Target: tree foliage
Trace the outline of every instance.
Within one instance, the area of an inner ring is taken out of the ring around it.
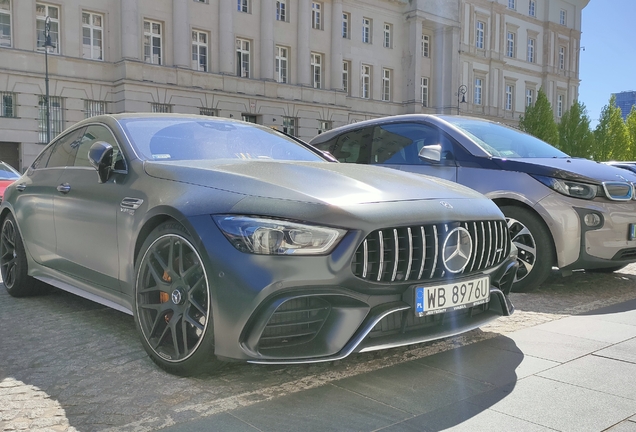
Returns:
[[[594,146],[594,135],[590,128],[590,120],[585,105],[581,102],[575,101],[573,105],[564,113],[558,126],[559,140],[557,147],[570,156],[588,158],[592,157]]]
[[[627,127],[622,117],[620,108],[616,106],[616,97],[612,95],[608,104],[602,110],[600,115],[599,122],[594,132],[595,140],[594,150],[592,156],[595,161],[617,160],[625,160],[631,157],[630,141]]]
[[[519,125],[520,129],[540,139],[553,145],[559,145],[559,132],[554,118],[554,114],[550,103],[546,95],[541,88],[539,89],[535,104],[526,108],[525,115],[520,116]]]
[[[627,159],[632,161],[636,161],[636,106],[632,106],[631,110],[626,119],[626,125],[628,133],[630,140],[630,149],[629,156]]]

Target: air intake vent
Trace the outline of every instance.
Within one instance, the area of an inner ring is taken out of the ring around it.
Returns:
[[[457,275],[474,273],[497,265],[505,260],[510,251],[510,239],[507,225],[503,220],[491,221],[460,222],[390,228],[375,231],[367,236],[356,252],[352,266],[353,273],[361,279],[377,282],[398,282],[428,280],[442,277],[449,272]],[[450,261],[453,250],[463,248],[462,255],[465,262]],[[446,244],[446,254],[443,248]]]
[[[267,324],[260,338],[258,347],[260,351],[271,349],[283,348],[310,342],[321,329],[331,310],[330,304],[322,298],[318,297],[304,297],[289,300],[280,305],[274,313]]]
[[[634,191],[633,186],[630,182],[604,182],[603,187],[608,198],[612,200],[625,201],[632,199]]]

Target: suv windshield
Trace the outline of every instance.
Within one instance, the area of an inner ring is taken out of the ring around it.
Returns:
[[[444,120],[461,130],[485,151],[495,157],[506,158],[564,158],[569,156],[556,148],[530,135],[503,125],[485,121],[458,117],[443,117]]]

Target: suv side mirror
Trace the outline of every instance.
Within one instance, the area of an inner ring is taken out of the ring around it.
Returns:
[[[441,154],[442,148],[441,144],[435,144],[433,145],[427,145],[422,147],[418,153],[418,157],[423,160],[428,162],[441,163]]]
[[[88,158],[91,165],[97,170],[99,183],[104,183],[109,179],[112,169],[113,146],[103,141],[97,141],[91,146],[88,154]]]

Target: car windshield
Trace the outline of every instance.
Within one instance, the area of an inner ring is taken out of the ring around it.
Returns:
[[[321,157],[296,141],[269,128],[253,124],[222,119],[205,120],[172,118],[150,118],[122,119],[121,124],[139,155],[148,160],[160,161],[191,160],[247,159],[310,161],[326,161]]]
[[[17,179],[21,176],[20,175],[17,171],[7,164],[3,162],[0,162],[0,180],[13,180]]]
[[[495,157],[506,158],[564,158],[569,156],[567,154],[544,142],[526,133],[498,124],[490,122],[458,117],[444,117],[444,119],[459,129],[467,135],[479,146],[485,151]]]

